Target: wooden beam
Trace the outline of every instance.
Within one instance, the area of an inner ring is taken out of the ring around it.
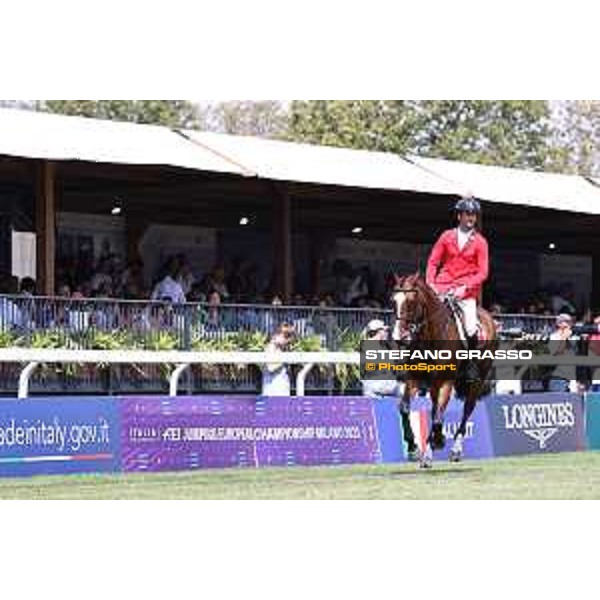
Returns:
[[[55,294],[55,262],[56,240],[56,166],[53,162],[44,160],[39,162],[36,169],[36,253],[38,289],[42,294],[50,296]]]

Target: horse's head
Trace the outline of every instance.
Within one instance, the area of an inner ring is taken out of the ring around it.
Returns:
[[[392,299],[396,319],[393,331],[393,339],[400,341],[405,341],[409,342],[415,339],[425,323],[425,313],[426,299],[424,293],[424,287],[425,283],[418,273],[404,277],[395,276],[395,284]]]

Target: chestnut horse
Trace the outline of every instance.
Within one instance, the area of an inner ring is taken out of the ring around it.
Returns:
[[[393,331],[393,338],[409,345],[419,342],[444,341],[446,347],[463,348],[457,324],[448,305],[430,288],[418,273],[402,278],[397,276],[393,297],[396,318]],[[445,437],[443,431],[444,416],[453,389],[464,399],[462,419],[454,437],[454,441],[449,460],[457,462],[461,460],[463,452],[463,440],[466,433],[466,425],[480,397],[484,395],[486,388],[486,381],[490,373],[492,365],[492,360],[481,360],[479,364],[479,373],[476,379],[468,380],[465,376],[466,361],[459,362],[457,371],[449,371],[442,380],[438,375],[427,382],[432,402],[431,425],[426,447],[423,452],[418,454],[422,467],[432,467],[433,450],[445,448]],[[418,390],[419,382],[411,378],[406,381],[405,393],[400,408],[405,438],[409,447],[409,457],[417,455],[416,445],[409,418],[410,402]],[[480,348],[494,350],[497,345],[497,335],[495,323],[488,312],[479,307],[478,314],[483,334]]]

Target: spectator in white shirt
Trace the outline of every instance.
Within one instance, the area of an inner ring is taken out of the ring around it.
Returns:
[[[276,331],[269,342],[265,350],[269,354],[277,360],[263,366],[262,373],[262,396],[271,396],[288,397],[291,393],[290,379],[287,367],[283,361],[284,359],[283,353],[293,341],[295,336],[294,327],[287,323],[282,323]]]
[[[160,281],[155,286],[151,296],[151,300],[168,301],[177,304],[187,302],[181,284],[177,281],[178,269],[176,261],[171,261],[168,268],[167,275]]]

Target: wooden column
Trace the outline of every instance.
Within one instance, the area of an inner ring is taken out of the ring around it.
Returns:
[[[323,232],[315,233],[314,232],[309,235],[310,251],[310,289],[313,297],[318,297],[321,293],[321,281],[323,274],[323,265],[328,257],[328,253],[335,245],[335,237],[328,235]]]
[[[274,186],[273,207],[273,214],[272,229],[274,245],[275,280],[275,292],[281,296],[284,303],[290,302],[293,292],[292,242],[291,219],[291,199],[285,188],[278,186]]]
[[[593,316],[597,316],[600,315],[600,251],[595,250],[592,255],[592,280],[591,303],[591,307],[593,311]]]
[[[141,258],[139,249],[139,245],[148,227],[148,221],[140,214],[129,210],[125,210],[126,251],[127,261],[131,262]]]
[[[37,164],[36,171],[36,260],[37,264],[36,273],[39,293],[50,296],[55,295],[55,264],[56,242],[56,164],[50,161],[41,161]]]

